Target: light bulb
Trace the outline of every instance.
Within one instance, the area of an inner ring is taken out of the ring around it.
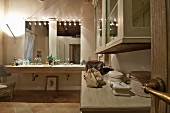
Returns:
[[[46,25],[46,22],[44,22],[44,25]]]

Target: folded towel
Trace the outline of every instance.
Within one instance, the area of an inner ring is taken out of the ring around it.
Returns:
[[[116,71],[109,71],[108,75],[110,76],[108,77],[115,78],[121,78],[125,75],[123,73]]]
[[[121,72],[117,71],[109,71],[109,74],[121,75],[125,75]]]
[[[112,82],[112,87],[113,89],[117,89],[130,90],[131,89],[130,86],[123,82]]]
[[[124,80],[124,78],[117,79],[115,78],[109,78],[108,81],[109,84],[113,84],[115,82],[123,82]]]
[[[131,94],[130,90],[113,90],[113,94],[116,96],[131,96]]]

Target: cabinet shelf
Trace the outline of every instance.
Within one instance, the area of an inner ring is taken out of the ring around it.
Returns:
[[[149,37],[125,37],[123,38],[116,38],[110,42],[106,44],[106,46],[104,48],[100,49],[97,50],[99,51],[96,51],[96,54],[113,54],[117,53],[128,52],[140,50],[150,49],[151,47],[151,38]]]
[[[149,49],[151,48],[151,44],[149,43],[121,43],[116,45],[111,47],[107,47],[107,48],[102,50],[96,51],[96,54],[113,54],[127,52],[135,51]]]

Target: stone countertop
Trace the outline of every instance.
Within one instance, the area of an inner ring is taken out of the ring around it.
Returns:
[[[101,88],[88,88],[84,79],[83,76],[85,73],[86,72],[82,72],[81,87],[81,105],[80,110],[84,113],[88,112],[91,113],[91,111],[93,111],[92,113],[95,111],[99,111],[97,112],[103,111],[103,113],[105,113],[107,110],[107,113],[113,112],[114,110],[114,113],[125,113],[128,111],[131,113],[136,113],[134,112],[143,113],[148,113],[150,112],[151,100],[152,99],[138,96],[132,96],[128,97],[124,96],[114,96],[114,95],[109,85],[107,84]],[[108,112],[109,111],[111,112]]]
[[[85,70],[85,66],[83,65],[76,65],[72,64],[74,65],[52,65],[54,66],[48,65],[21,65],[17,66],[7,65],[5,67],[6,72],[11,73],[82,73],[80,72]]]

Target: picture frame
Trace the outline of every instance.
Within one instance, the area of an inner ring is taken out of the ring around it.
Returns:
[[[58,76],[46,76],[46,85],[45,90],[48,91],[57,91],[58,89]]]

